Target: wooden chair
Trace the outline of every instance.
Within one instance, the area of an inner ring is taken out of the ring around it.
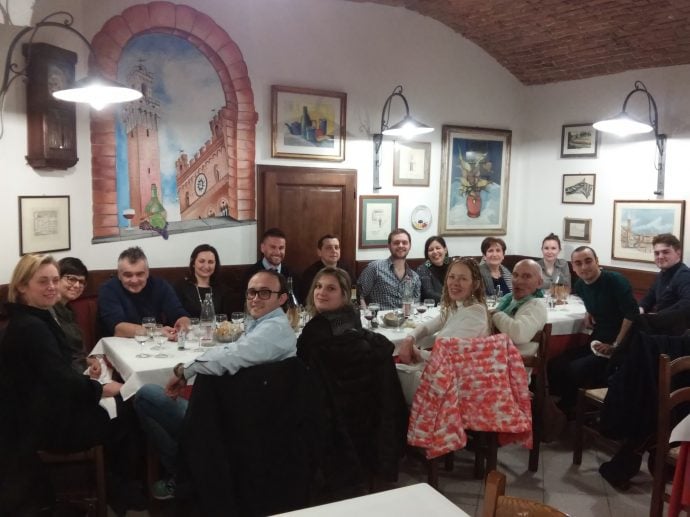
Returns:
[[[76,506],[86,509],[88,515],[96,517],[106,517],[107,511],[104,458],[103,445],[98,445],[86,450],[70,453],[62,453],[39,451],[38,455],[41,461],[48,466],[53,466],[55,471],[62,470],[67,467],[83,466],[88,468],[86,475],[79,477],[78,484],[74,478],[70,484],[57,482],[65,480],[61,472],[56,472],[53,477],[56,491],[56,497],[58,505],[65,503],[71,506]]]
[[[595,420],[598,416],[602,409],[608,388],[602,388],[588,389],[580,388],[578,392],[578,397],[576,407],[576,415],[575,434],[572,463],[576,465],[581,465],[582,460],[583,442],[584,432],[598,434],[596,427],[588,425],[590,421]]]
[[[491,471],[487,476],[482,517],[513,517],[519,515],[523,515],[533,517],[569,517],[567,514],[548,505],[535,501],[527,499],[513,497],[505,495],[505,475],[496,471]]]
[[[690,386],[685,386],[671,391],[672,377],[685,371],[690,373],[690,356],[681,357],[671,361],[668,355],[662,354],[659,359],[658,410],[656,445],[654,465],[652,495],[650,509],[650,517],[659,517],[663,516],[664,501],[669,499],[669,495],[666,491],[668,465],[675,465],[675,454],[671,454],[669,443],[669,439],[672,428],[671,416],[674,409],[680,404],[690,402]]]

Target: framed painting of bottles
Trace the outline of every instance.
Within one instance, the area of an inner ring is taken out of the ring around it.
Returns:
[[[276,85],[272,85],[272,157],[334,161],[343,161],[345,157],[346,111],[347,93]]]

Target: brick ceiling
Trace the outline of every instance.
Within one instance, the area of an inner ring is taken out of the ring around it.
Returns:
[[[637,69],[670,66],[690,63],[690,0],[347,0],[359,2],[368,2],[403,7],[439,21],[478,45],[505,67],[524,84],[531,85],[586,78]]]

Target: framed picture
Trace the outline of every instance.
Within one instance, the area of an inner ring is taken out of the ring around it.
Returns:
[[[657,200],[653,201],[614,201],[613,226],[612,259],[653,263],[654,259],[652,241],[655,236],[662,233],[670,233],[676,236],[681,242],[681,250],[683,241],[685,201],[681,200],[676,201]]]
[[[598,131],[594,128],[592,123],[583,123],[585,124],[562,125],[561,146],[561,158],[567,158],[590,157],[596,158],[597,154],[598,136]]]
[[[562,186],[562,203],[567,204],[594,204],[595,198],[596,174],[564,174]]]
[[[19,218],[20,254],[49,252],[69,250],[71,246],[70,223],[70,196],[19,196]]]
[[[430,180],[430,156],[431,144],[427,142],[404,142],[396,141],[394,149],[393,185],[398,186],[429,186]]]
[[[507,130],[465,127],[444,125],[442,138],[443,150],[439,216],[439,232],[444,235],[506,235],[511,141],[513,131]]]
[[[572,241],[586,243],[591,243],[591,219],[564,218],[564,228],[563,237],[565,241]]]
[[[398,222],[398,196],[379,196],[368,195],[364,196],[360,196],[359,213],[360,220],[359,231],[359,248],[386,248],[388,245],[388,235],[393,229],[397,228]]]
[[[272,95],[272,157],[341,161],[345,160],[346,108],[347,93],[273,85],[271,89]]]

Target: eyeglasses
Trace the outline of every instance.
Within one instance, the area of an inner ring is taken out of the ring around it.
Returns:
[[[253,299],[258,295],[259,299],[266,300],[270,298],[272,294],[281,294],[281,291],[272,291],[269,289],[258,289],[260,290],[252,289],[247,289],[245,294],[247,300]]]
[[[64,275],[62,278],[66,281],[69,286],[73,286],[76,284],[81,284],[82,286],[86,286],[86,280],[85,278],[72,275]]]

